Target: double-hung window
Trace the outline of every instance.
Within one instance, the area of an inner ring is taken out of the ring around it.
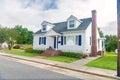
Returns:
[[[45,30],[46,32],[46,25],[41,26],[44,28],[42,28],[44,32]]]
[[[39,37],[39,45],[43,44],[46,45],[46,37]]]
[[[70,20],[69,23],[69,28],[74,28],[75,24],[75,21],[74,20]]]
[[[75,36],[66,36],[66,44],[69,45],[75,45]]]
[[[73,35],[69,36],[64,36],[64,44],[69,45],[77,45],[81,46],[82,44],[82,36],[81,35],[71,36]]]

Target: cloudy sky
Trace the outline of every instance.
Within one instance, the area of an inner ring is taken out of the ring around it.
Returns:
[[[116,0],[11,0],[0,0],[0,23],[2,26],[13,27],[18,24],[22,25],[35,32],[41,28],[41,22],[44,20],[48,21],[52,23],[64,21],[71,15],[73,15],[80,19],[83,18],[91,17],[91,10],[97,10],[97,19],[98,25],[102,30],[105,34],[117,34],[116,15]]]

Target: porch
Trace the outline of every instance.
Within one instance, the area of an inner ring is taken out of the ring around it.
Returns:
[[[58,44],[60,43],[59,38],[61,35],[62,34],[57,33],[53,30],[48,31],[45,35],[47,37],[46,44],[46,49],[49,50],[58,50]]]

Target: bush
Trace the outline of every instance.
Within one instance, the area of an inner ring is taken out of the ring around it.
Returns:
[[[26,49],[25,52],[33,53],[37,53],[42,54],[43,52],[43,50],[34,50],[30,48],[28,49]]]
[[[61,52],[60,56],[63,56],[76,58],[85,58],[89,56],[86,54],[81,53],[69,52]]]
[[[21,45],[17,44],[14,46],[13,45],[13,49],[20,49]]]
[[[25,51],[26,49],[30,49],[34,48],[30,45],[26,45],[28,46],[24,46]]]
[[[22,45],[20,49],[22,50],[33,49],[32,45]]]

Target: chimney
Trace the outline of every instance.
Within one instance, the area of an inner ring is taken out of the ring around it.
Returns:
[[[96,10],[92,10],[92,45],[91,50],[92,56],[97,56],[97,27],[96,14]]]

